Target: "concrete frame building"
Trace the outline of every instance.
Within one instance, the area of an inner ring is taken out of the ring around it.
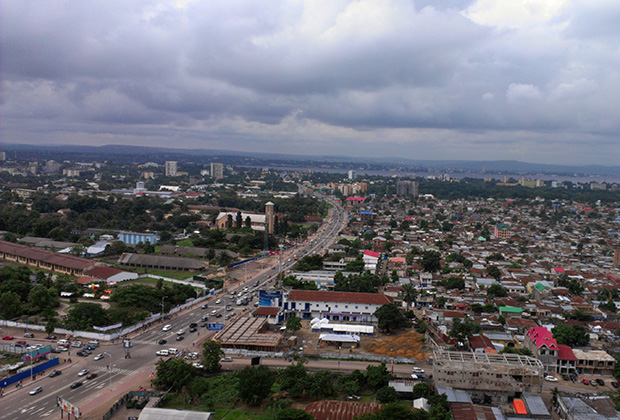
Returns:
[[[397,188],[397,196],[410,196],[417,197],[419,193],[419,184],[415,181],[403,180],[398,181],[396,186]]]
[[[433,360],[435,385],[467,390],[474,396],[482,400],[486,396],[490,396],[496,402],[507,402],[510,398],[520,395],[525,392],[541,393],[543,384],[543,364],[537,359],[517,354],[496,354],[435,350]]]
[[[284,311],[290,315],[294,314],[298,317],[303,319],[324,318],[335,321],[362,322],[378,322],[374,314],[377,309],[384,305],[393,302],[387,295],[376,293],[364,293],[317,291],[292,290],[284,303]]]

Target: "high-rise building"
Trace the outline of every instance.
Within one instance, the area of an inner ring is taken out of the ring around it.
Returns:
[[[348,179],[350,180],[354,180],[356,176],[356,172],[353,170],[349,170],[348,173]]]
[[[177,165],[177,161],[166,161],[165,164],[165,176],[169,176],[172,177],[177,176],[177,172],[178,168]]]
[[[268,201],[265,205],[265,210],[267,229],[269,234],[274,234],[275,215],[274,210],[274,203]]]
[[[211,172],[211,177],[214,178],[223,178],[223,164],[221,163],[212,163],[210,164]]]
[[[405,180],[397,181],[397,196],[411,196],[418,197],[418,183],[414,181]]]
[[[61,166],[61,164],[53,160],[50,160],[45,163],[44,170],[45,174],[51,174],[56,173],[60,170]]]
[[[6,152],[0,152],[0,161],[5,161],[6,159]]]

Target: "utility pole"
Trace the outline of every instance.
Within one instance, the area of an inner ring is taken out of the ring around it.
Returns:
[[[109,386],[110,392],[112,389],[112,370],[111,370],[113,365],[112,364],[112,356],[111,354],[107,352],[104,352],[102,353],[110,357],[109,370]]]
[[[162,324],[165,318],[164,299],[165,301],[166,296],[162,296],[161,311],[161,316]]]

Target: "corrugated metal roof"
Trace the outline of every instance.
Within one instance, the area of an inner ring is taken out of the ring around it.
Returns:
[[[144,408],[141,412],[137,420],[214,420],[214,413],[172,409],[150,408]]]
[[[352,303],[367,304],[377,304],[381,305],[391,303],[391,299],[383,294],[375,293],[334,292],[318,291],[292,290],[289,295],[288,301],[324,302]]]

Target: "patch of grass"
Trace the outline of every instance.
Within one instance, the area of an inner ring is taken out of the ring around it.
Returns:
[[[176,242],[176,245],[180,246],[193,247],[194,247],[194,245],[192,239],[188,238]]]
[[[232,410],[226,409],[220,409],[215,411],[215,420],[224,420],[222,419],[231,420],[272,420],[273,416],[265,414],[249,412],[244,410],[236,409]]]

